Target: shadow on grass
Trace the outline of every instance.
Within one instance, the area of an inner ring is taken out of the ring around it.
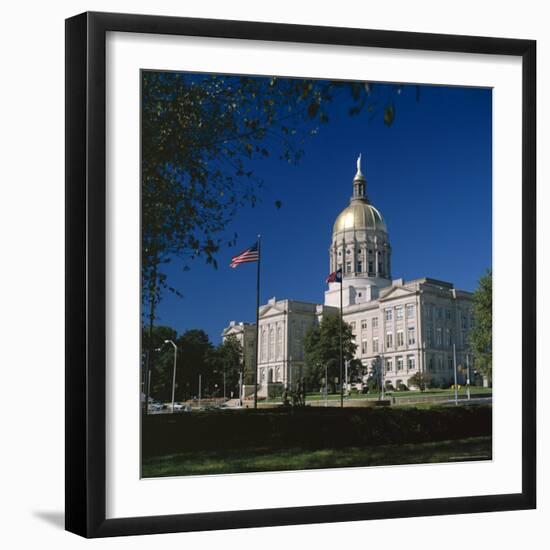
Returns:
[[[209,451],[190,451],[149,458],[143,461],[143,478],[170,476],[204,475],[269,471],[279,471],[412,464],[488,460],[492,459],[492,437],[484,436],[447,441],[407,444],[358,447],[307,449],[296,447],[280,450],[261,448],[241,450]]]

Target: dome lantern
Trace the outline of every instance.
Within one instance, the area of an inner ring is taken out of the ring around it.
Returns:
[[[366,179],[361,170],[361,154],[358,155],[357,162],[357,171],[353,181],[353,193],[352,200],[363,200],[368,202],[368,199],[366,195]]]

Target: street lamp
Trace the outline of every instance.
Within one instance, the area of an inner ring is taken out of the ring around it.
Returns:
[[[325,407],[328,407],[328,366],[326,362],[325,365]]]
[[[172,413],[174,413],[175,405],[175,398],[176,376],[177,353],[177,347],[175,343],[171,340],[164,340],[164,344],[168,344],[168,343],[172,345],[174,349],[174,359],[173,372],[172,395],[172,405],[171,409]]]
[[[380,392],[381,400],[384,401],[385,399],[385,367],[383,354],[381,354],[377,357],[379,358],[380,372],[380,387],[381,385]]]
[[[471,397],[470,392],[470,371],[469,358],[469,354],[467,351],[466,355],[467,373],[467,378],[466,382],[467,388],[467,398],[469,401]]]

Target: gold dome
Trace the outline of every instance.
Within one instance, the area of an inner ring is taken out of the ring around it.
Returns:
[[[341,212],[336,219],[333,229],[333,234],[339,233],[345,230],[371,230],[387,232],[387,228],[382,216],[379,211],[365,200],[356,199],[351,201],[350,205]]]

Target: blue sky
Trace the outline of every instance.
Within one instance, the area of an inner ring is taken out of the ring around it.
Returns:
[[[491,264],[492,230],[492,97],[490,89],[422,86],[418,102],[415,87],[405,87],[395,101],[395,120],[392,126],[386,127],[380,115],[373,119],[365,112],[353,117],[348,115],[349,99],[335,100],[329,110],[330,123],[319,126],[319,134],[309,137],[303,148],[305,153],[297,167],[270,158],[255,164],[256,173],[265,180],[261,203],[254,208],[243,209],[227,229],[228,234],[239,233],[238,250],[253,243],[258,233],[262,235],[262,303],[271,297],[298,299],[322,303],[329,266],[328,253],[333,223],[339,212],[349,204],[358,153],[362,153],[369,198],[385,218],[392,247],[392,277],[409,279],[427,276],[451,282],[458,288],[474,291],[478,279]],[[183,271],[177,259],[167,270],[170,284],[183,292],[183,299],[166,293],[158,309],[158,324],[172,326],[180,333],[193,327],[206,330],[214,344],[219,342],[222,329],[232,320],[254,321],[256,264],[246,264],[231,270],[228,262],[237,249],[225,247],[218,256],[219,266],[216,270],[199,258],[191,263],[189,271]],[[275,208],[274,200],[282,200],[282,209]]]

